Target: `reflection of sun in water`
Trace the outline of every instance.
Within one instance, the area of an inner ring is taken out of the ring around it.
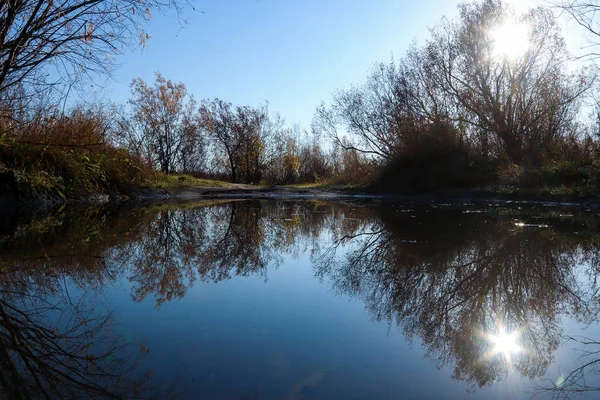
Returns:
[[[483,347],[484,353],[480,359],[480,362],[487,363],[496,363],[500,362],[508,371],[512,371],[515,366],[519,365],[522,360],[530,354],[529,350],[520,343],[522,328],[518,328],[510,330],[500,321],[497,321],[496,330],[480,331],[481,339],[483,339]]]
[[[521,349],[517,342],[518,336],[518,332],[514,331],[508,334],[501,328],[497,335],[490,335],[489,340],[494,344],[494,348],[492,350],[492,354],[502,354],[508,358],[512,354],[520,353]]]
[[[497,57],[505,57],[509,60],[514,60],[524,55],[527,51],[530,45],[529,36],[529,27],[525,24],[507,20],[502,23],[491,30],[489,34],[493,44],[493,55]]]

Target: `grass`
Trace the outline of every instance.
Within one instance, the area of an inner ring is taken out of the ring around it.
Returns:
[[[0,118],[0,196],[5,200],[55,199],[64,201],[96,194],[134,195],[144,188],[167,190],[195,186],[226,187],[229,183],[205,179],[200,179],[187,175],[167,175],[156,171],[146,160],[122,147],[115,146],[106,133],[110,117],[98,108],[76,108],[67,115],[55,115],[50,112],[42,113],[23,124],[14,125],[11,120]]]
[[[155,178],[153,178],[148,182],[147,187],[154,189],[162,189],[166,190],[191,187],[231,187],[232,183],[216,180],[198,178],[185,174],[180,174],[168,175],[157,173]]]
[[[558,162],[551,162],[541,167],[535,168],[524,168],[512,165],[500,171],[496,182],[486,189],[501,194],[514,194],[518,195],[553,198],[558,197],[581,198],[588,198],[600,195],[600,166],[594,161],[590,162],[560,161]]]
[[[541,198],[548,198],[546,199],[560,198],[587,199],[598,196],[600,192],[596,186],[590,185],[581,185],[569,186],[564,185],[552,186],[542,185],[535,188],[525,188],[509,185],[504,185],[500,186],[494,185],[483,188],[482,191],[498,195],[502,195],[522,197]]]
[[[72,198],[94,193],[120,193],[127,192],[143,184],[149,177],[148,170],[125,150],[105,145],[78,148],[21,143],[4,135],[0,140],[0,185],[3,189],[4,194],[11,192],[19,198],[34,198],[42,196],[59,197],[63,199]]]
[[[334,191],[359,191],[367,189],[367,185],[356,183],[344,183],[332,181],[324,181],[322,182],[300,183],[283,185],[281,186],[285,187],[301,189],[316,189]]]

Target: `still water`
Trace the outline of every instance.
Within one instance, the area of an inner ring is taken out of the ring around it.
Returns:
[[[122,205],[98,209],[67,208],[38,214],[0,213],[0,387],[5,398],[110,398],[275,399],[492,399],[599,398],[600,389],[600,229],[598,211],[524,205],[412,203],[227,200],[131,207]]]

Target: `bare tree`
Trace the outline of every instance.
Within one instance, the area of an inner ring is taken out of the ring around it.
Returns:
[[[143,46],[150,37],[144,30],[143,25],[152,18],[152,13],[172,8],[179,14],[183,5],[179,0],[61,0],[56,1],[40,0],[4,0],[0,4],[0,95],[5,95],[10,90],[20,85],[47,85],[63,80],[74,81],[82,74],[107,73],[115,64],[115,57],[134,42],[138,41]]]
[[[486,135],[497,141],[499,150],[505,153],[512,161],[521,162],[525,156],[542,155],[549,145],[556,142],[557,138],[568,135],[574,124],[579,108],[577,102],[593,83],[594,77],[583,72],[572,74],[566,72],[568,59],[565,45],[555,18],[550,11],[540,8],[532,10],[521,16],[513,15],[502,0],[486,0],[478,3],[468,3],[460,5],[460,18],[455,22],[444,21],[432,30],[432,38],[425,47],[426,57],[424,67],[428,78],[455,101],[457,112],[450,116],[456,123],[463,124],[471,136]],[[505,23],[507,19],[514,19],[516,24],[528,26],[528,46],[524,53],[516,57],[505,57],[495,54],[495,42],[489,31]]]
[[[200,125],[215,141],[220,149],[225,155],[230,172],[232,183],[242,180],[247,183],[260,181],[262,172],[261,158],[263,158],[264,148],[263,131],[261,127],[266,119],[266,114],[264,109],[245,106],[234,106],[230,103],[216,99],[203,101],[199,111]]]
[[[421,49],[413,45],[399,62],[381,63],[376,65],[364,84],[336,92],[329,105],[320,105],[313,120],[314,128],[328,135],[342,148],[368,154],[385,162],[395,159],[412,143],[436,126],[447,126],[449,131],[455,131],[460,142],[467,141],[487,156],[504,156],[516,163],[542,158],[561,139],[577,133],[582,99],[595,82],[595,75],[586,69],[570,73],[568,53],[556,19],[550,10],[539,8],[517,16],[503,0],[484,0],[461,4],[459,19],[452,21],[444,19],[431,32],[431,37]],[[522,53],[510,57],[497,54],[493,30],[510,25],[525,27],[528,42]]]
[[[553,5],[563,11],[589,34],[590,34],[589,40],[592,47],[596,47],[600,42],[600,23],[596,22],[597,14],[600,13],[600,4],[595,0],[562,0],[559,2],[552,2]],[[579,58],[588,57],[595,57],[600,56],[600,53],[593,51],[589,51]]]
[[[133,121],[141,144],[146,154],[151,158],[152,162],[158,165],[163,172],[170,173],[179,170],[189,171],[193,165],[198,166],[199,161],[196,156],[203,153],[204,147],[197,120],[196,111],[196,103],[193,97],[188,97],[186,86],[182,83],[177,83],[166,79],[158,72],[153,86],[148,86],[145,81],[140,78],[135,79],[131,84],[133,97],[129,102],[133,110]]]
[[[407,98],[407,82],[401,68],[392,61],[388,64],[380,63],[374,67],[365,84],[348,89],[338,91],[333,97],[330,105],[321,104],[317,109],[313,124],[314,129],[327,135],[345,150],[355,150],[372,155],[381,159],[390,160],[396,156],[401,145],[403,127],[411,117],[409,109],[409,102]]]

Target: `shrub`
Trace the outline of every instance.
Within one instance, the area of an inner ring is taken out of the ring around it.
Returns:
[[[469,147],[452,126],[441,122],[437,122],[429,125],[423,125],[415,127],[411,134],[406,136],[403,147],[399,149],[398,156],[384,167],[381,173],[374,183],[375,188],[396,192],[421,192],[454,187],[471,187],[483,185],[493,178],[494,172],[493,161],[486,157],[473,155]]]
[[[97,192],[127,191],[146,182],[150,175],[151,170],[126,150],[109,145],[107,138],[108,124],[105,114],[90,110],[77,109],[67,116],[59,116],[38,114],[23,124],[11,124],[4,119],[0,125],[5,131],[0,138],[0,170],[3,175],[1,184],[20,196],[30,197],[43,194],[58,195],[63,198]]]

